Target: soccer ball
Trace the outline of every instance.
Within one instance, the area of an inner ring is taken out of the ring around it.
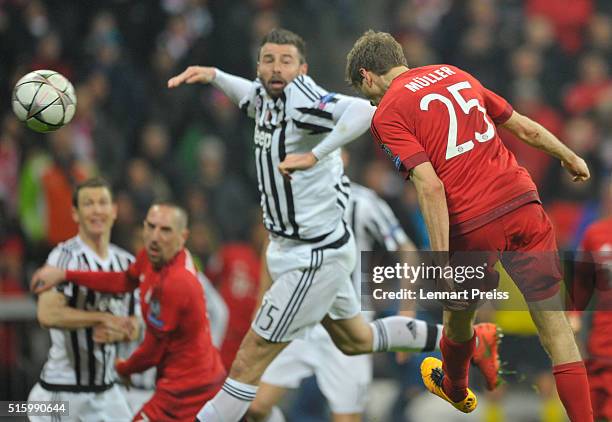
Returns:
[[[77,101],[74,88],[70,81],[58,72],[50,70],[36,70],[25,75],[15,85],[12,96],[12,108],[17,117],[31,129],[38,132],[48,132],[56,130],[69,123],[75,114]]]

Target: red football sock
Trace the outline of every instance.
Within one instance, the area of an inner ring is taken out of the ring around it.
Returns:
[[[558,365],[553,367],[553,374],[555,378],[558,393],[569,417],[572,422],[593,422],[593,415],[590,397],[588,380],[584,363],[580,361]]]
[[[440,348],[443,359],[443,369],[444,373],[443,386],[444,391],[452,401],[458,402],[464,399],[467,395],[468,377],[470,361],[475,349],[476,339],[475,334],[472,339],[462,343],[451,340],[447,338],[444,331],[440,343]]]

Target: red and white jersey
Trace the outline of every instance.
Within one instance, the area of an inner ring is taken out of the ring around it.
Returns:
[[[485,224],[525,203],[538,200],[537,189],[527,171],[518,165],[514,156],[503,144],[495,128],[509,119],[513,110],[506,100],[483,87],[477,79],[459,68],[448,65],[433,65],[408,70],[394,79],[381,101],[372,121],[371,131],[387,154],[391,156],[397,169],[408,176],[411,169],[420,164],[429,161],[444,184],[451,226],[451,235],[463,233]]]
[[[577,277],[575,281],[578,285],[595,294],[596,302],[592,320],[592,326],[588,342],[588,350],[591,357],[605,357],[609,359],[612,354],[612,337],[609,332],[612,328],[612,216],[594,223],[588,227],[581,243],[580,249],[589,255],[578,253],[577,258]]]

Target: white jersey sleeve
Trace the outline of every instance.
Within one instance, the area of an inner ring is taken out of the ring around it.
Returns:
[[[211,83],[217,88],[222,90],[230,99],[230,100],[236,104],[240,104],[243,99],[248,95],[253,83],[253,82],[241,77],[224,72],[219,69],[215,69],[215,77]]]
[[[50,253],[45,264],[65,270],[74,270],[78,269],[78,264],[77,259],[74,255],[72,240],[61,243],[54,248]],[[73,283],[63,282],[56,286],[55,290],[64,294],[67,298],[73,297],[76,287]]]

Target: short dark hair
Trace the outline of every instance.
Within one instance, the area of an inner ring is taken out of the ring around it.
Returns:
[[[389,33],[383,32],[376,32],[372,30],[368,30],[357,40],[347,55],[346,76],[347,81],[354,87],[358,87],[362,82],[363,77],[360,73],[361,68],[372,72],[378,75],[382,75],[386,73],[391,69],[398,66],[408,66],[402,47]]]
[[[82,189],[89,188],[106,188],[109,192],[112,200],[113,196],[113,192],[110,183],[101,177],[92,177],[82,182],[77,185],[73,192],[72,199],[72,205],[78,209],[78,201],[79,193]]]
[[[172,208],[178,212],[180,221],[179,222],[180,225],[184,227],[181,228],[187,228],[189,223],[188,213],[184,207],[173,200],[163,199],[161,200],[157,200],[153,202],[149,208],[150,209],[155,206],[162,206]]]
[[[297,34],[293,32],[286,29],[280,28],[274,28],[263,38],[260,44],[260,51],[264,44],[269,43],[284,45],[294,45],[297,49],[300,56],[300,62],[305,64],[306,60],[306,44],[304,40]]]

